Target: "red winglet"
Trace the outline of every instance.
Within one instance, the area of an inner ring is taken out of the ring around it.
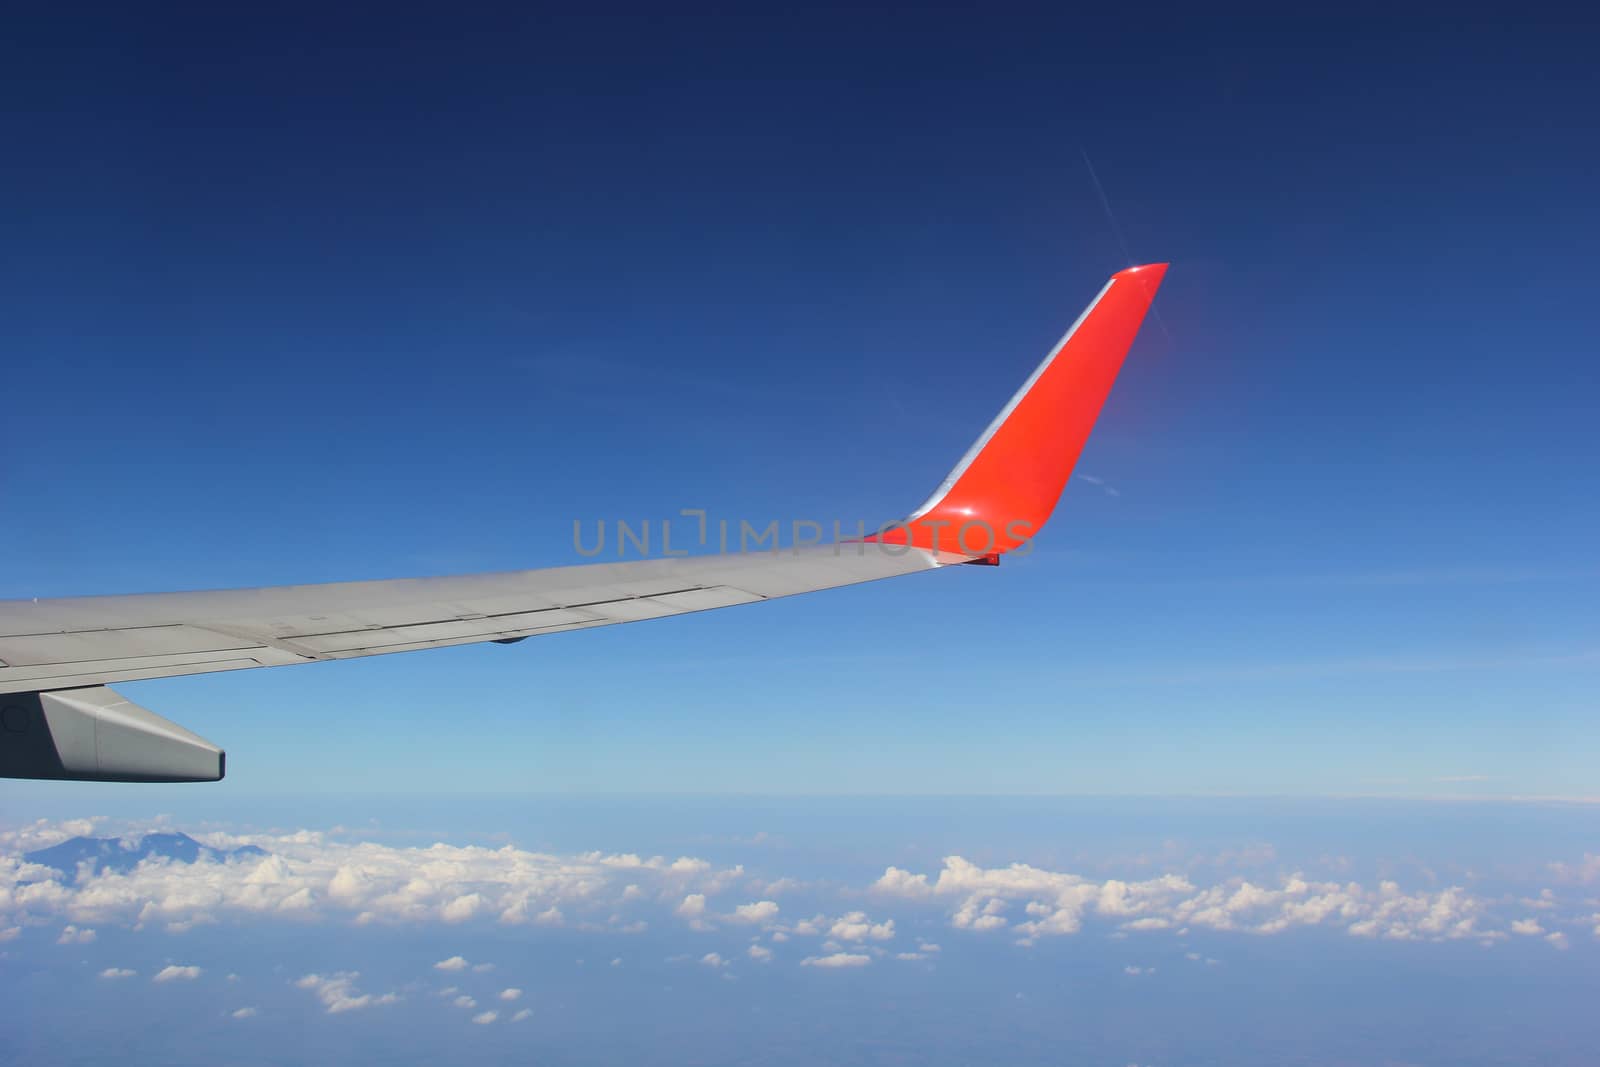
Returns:
[[[870,539],[892,544],[905,544],[972,557],[993,556],[1019,547],[1041,528],[1054,509],[1166,271],[1167,263],[1131,267],[1116,274],[925,504],[909,518]]]

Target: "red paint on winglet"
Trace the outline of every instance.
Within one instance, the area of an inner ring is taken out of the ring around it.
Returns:
[[[1118,272],[1072,332],[1052,352],[1028,390],[1016,397],[1009,413],[955,477],[947,490],[920,513],[871,539],[980,558],[1010,551],[1025,543],[1050,517],[1167,269],[1166,262],[1133,267]]]

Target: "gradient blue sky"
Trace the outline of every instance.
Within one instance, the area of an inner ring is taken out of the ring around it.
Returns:
[[[1120,15],[831,13],[568,19],[511,10],[305,14],[254,25],[211,9],[17,15],[0,47],[8,99],[0,267],[6,420],[0,464],[0,596],[43,596],[451,573],[573,563],[572,521],[661,519],[689,506],[737,518],[892,519],[920,502],[1109,274],[1132,259],[1174,266],[1082,461],[1076,480],[1031,557],[741,610],[492,647],[126,686],[127,694],[229,747],[230,777],[218,790],[1244,793],[1595,795],[1600,647],[1594,282],[1597,93],[1588,38],[1575,23],[1335,18],[1271,25],[1135,9]],[[1091,155],[1124,236],[1112,229],[1083,161]]]

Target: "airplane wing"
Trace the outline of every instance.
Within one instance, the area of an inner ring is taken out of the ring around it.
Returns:
[[[135,781],[219,780],[226,766],[222,749],[104,688],[108,683],[391,653],[477,642],[516,642],[528,637],[738,605],[966,563],[992,563],[1027,541],[1052,512],[1165,272],[1166,264],[1152,264],[1116,273],[925,504],[909,517],[864,540],[732,554],[638,560],[492,574],[230,590],[0,601],[0,776]]]

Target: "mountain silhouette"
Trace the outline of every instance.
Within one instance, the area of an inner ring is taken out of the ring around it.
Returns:
[[[74,884],[86,863],[89,876],[106,871],[127,872],[149,858],[161,858],[177,863],[192,864],[203,860],[223,862],[231,858],[261,857],[269,854],[258,846],[248,845],[233,849],[222,849],[204,845],[183,833],[149,833],[134,842],[119,838],[75,837],[56,845],[24,854],[25,861],[54,869],[61,873],[63,884]]]

